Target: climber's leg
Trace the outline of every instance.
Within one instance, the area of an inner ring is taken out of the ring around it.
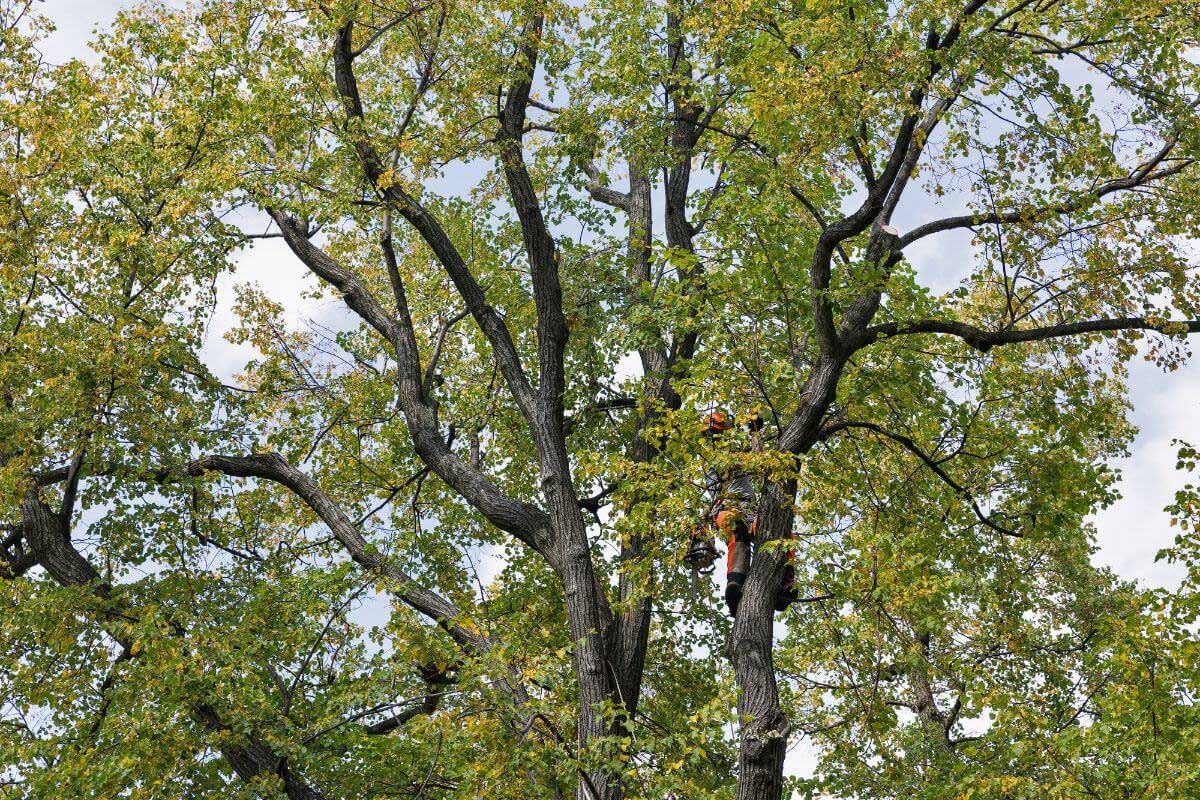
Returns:
[[[741,599],[743,586],[751,561],[752,538],[750,528],[740,513],[734,510],[724,510],[719,512],[717,520],[719,529],[726,535],[728,548],[726,600],[730,615],[735,616]]]

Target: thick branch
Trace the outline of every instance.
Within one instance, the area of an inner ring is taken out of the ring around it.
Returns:
[[[277,453],[246,456],[209,455],[192,462],[187,471],[194,476],[207,471],[215,471],[235,477],[256,477],[276,482],[289,490],[304,502],[327,526],[355,562],[370,572],[384,576],[391,581],[390,591],[408,605],[436,622],[464,649],[476,653],[486,650],[489,645],[485,637],[460,625],[461,612],[448,600],[421,586],[405,572],[368,545],[351,519],[312,479],[292,466]]]
[[[956,336],[978,351],[986,352],[993,347],[1017,343],[1040,341],[1077,335],[1135,330],[1151,331],[1170,335],[1200,333],[1200,320],[1170,321],[1151,320],[1144,317],[1114,317],[1021,329],[1010,328],[998,331],[991,331],[972,325],[951,320],[926,320],[909,323],[891,322],[868,327],[849,345],[852,350],[858,350],[886,337],[920,334],[938,334]]]
[[[269,209],[279,225],[290,248],[311,271],[340,291],[349,307],[379,332],[395,349],[398,364],[397,391],[417,453],[434,472],[499,528],[514,535],[540,553],[549,553],[549,521],[545,514],[535,506],[508,497],[479,471],[468,465],[452,453],[438,431],[436,417],[424,393],[419,355],[402,283],[394,284],[399,319],[387,313],[358,277],[344,268],[306,237],[294,219]]]
[[[508,187],[511,202],[520,222],[526,252],[530,266],[537,317],[537,330],[539,346],[539,391],[560,428],[558,438],[561,439],[561,395],[564,388],[563,358],[568,336],[558,269],[559,257],[542,213],[541,206],[524,160],[522,139],[533,75],[536,70],[543,20],[542,16],[534,13],[521,29],[518,53],[523,63],[518,64],[501,113],[498,140],[501,163]]]
[[[336,86],[345,106],[349,134],[366,178],[382,195],[414,228],[430,248],[454,284],[466,306],[489,341],[511,392],[528,418],[532,413],[532,391],[510,334],[496,310],[487,302],[485,294],[460,253],[439,222],[421,203],[400,185],[390,180],[381,180],[387,171],[379,155],[368,139],[362,101],[352,66],[354,56],[352,51],[353,23],[348,21],[339,31],[334,43],[333,56]]]
[[[602,203],[628,212],[630,210],[631,200],[630,194],[623,193],[613,189],[602,182],[602,176],[600,170],[590,158],[581,162],[581,167],[586,177],[585,187],[592,198]]]
[[[943,35],[931,28],[927,43],[930,65],[922,83],[909,91],[908,100],[914,110],[902,119],[886,164],[869,188],[866,199],[853,213],[824,228],[814,250],[810,272],[810,286],[812,310],[818,342],[824,355],[835,356],[841,348],[842,340],[833,318],[833,311],[827,295],[831,279],[832,255],[840,243],[863,232],[875,222],[884,223],[873,230],[868,250],[876,250],[880,247],[879,236],[900,200],[909,178],[913,174],[929,136],[958,96],[967,78],[960,79],[946,96],[939,100],[923,115],[919,111],[932,85],[933,80],[944,68],[938,54],[950,48],[961,36],[963,22],[986,5],[986,0],[972,0],[963,9]],[[868,290],[856,305],[859,313],[849,321],[852,328],[865,324],[877,308],[880,289],[876,287]]]

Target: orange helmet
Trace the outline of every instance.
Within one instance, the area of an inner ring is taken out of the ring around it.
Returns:
[[[733,418],[726,412],[722,410],[718,410],[707,414],[704,418],[703,434],[710,436],[725,432],[733,428]]]

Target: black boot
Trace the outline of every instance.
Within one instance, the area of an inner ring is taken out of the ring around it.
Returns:
[[[785,567],[784,578],[779,591],[776,597],[775,608],[776,611],[784,611],[798,599],[798,592],[795,581],[795,571],[793,565],[789,564]]]
[[[730,617],[736,617],[737,611],[742,595],[742,589],[745,578],[745,573],[728,573],[725,593],[725,597]]]

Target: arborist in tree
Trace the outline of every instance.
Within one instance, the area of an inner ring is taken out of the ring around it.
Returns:
[[[699,574],[710,571],[717,556],[714,533],[719,532],[727,542],[727,570],[725,595],[730,615],[735,617],[742,594],[742,589],[753,555],[757,519],[758,493],[753,481],[741,464],[735,463],[730,469],[722,470],[712,467],[706,470],[706,492],[709,504],[702,521],[693,531],[685,559]],[[716,438],[733,429],[734,420],[726,411],[715,411],[705,416],[702,430],[705,437]],[[794,570],[789,551],[785,577],[775,604],[776,610],[784,610],[797,599]],[[763,425],[761,417],[756,413],[747,422],[753,452],[762,453],[761,433]]]

